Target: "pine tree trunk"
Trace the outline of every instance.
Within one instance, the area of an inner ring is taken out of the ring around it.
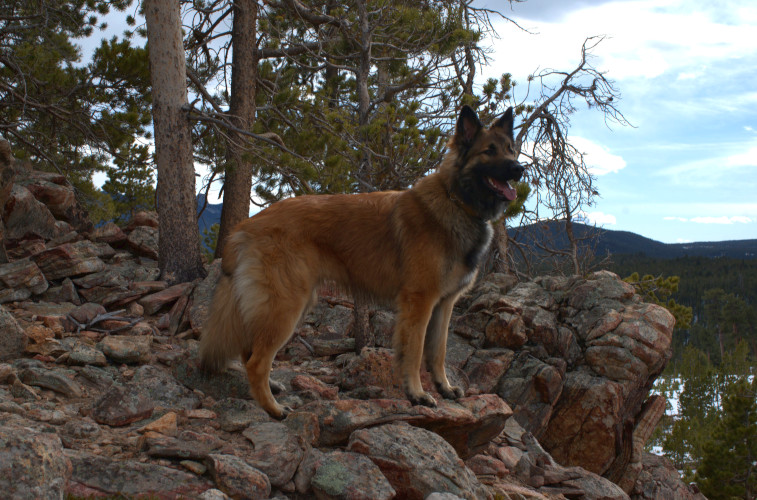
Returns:
[[[367,11],[367,6],[365,0],[359,0],[357,6],[360,29],[360,66],[356,76],[358,99],[358,121],[362,135],[366,132],[362,129],[367,125],[370,102],[368,83],[371,61],[371,35]],[[370,330],[369,321],[369,304],[357,295],[354,299],[354,325],[355,351],[358,355],[363,348],[375,346],[375,339]],[[367,183],[370,178],[370,158],[367,152],[364,152],[357,174],[357,178]],[[360,185],[360,191],[365,191],[366,185]]]
[[[256,74],[256,27],[257,5],[255,0],[234,0],[233,12],[232,42],[233,46],[231,88],[230,119],[237,128],[250,131],[255,120]],[[223,204],[215,257],[221,257],[226,240],[235,225],[249,217],[253,167],[250,161],[244,158],[242,145],[246,143],[246,138],[229,130],[229,137],[235,142],[227,144],[227,160],[225,174]]]
[[[151,74],[153,116],[155,143],[155,159],[158,171],[157,192],[157,208],[159,219],[159,266],[162,278],[171,283],[190,281],[205,275],[201,259],[199,232],[196,215],[195,177],[192,149],[190,124],[182,107],[187,105],[186,71],[180,17],[180,6],[178,0],[145,0],[144,5],[148,37]]]

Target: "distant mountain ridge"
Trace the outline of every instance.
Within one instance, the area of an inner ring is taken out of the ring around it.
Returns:
[[[757,258],[757,239],[710,242],[700,242],[669,244],[660,242],[631,232],[605,229],[573,222],[573,231],[577,238],[589,238],[596,239],[596,255],[602,255],[609,253],[614,255],[627,254],[625,255],[641,254],[652,258],[669,259],[688,256],[694,256],[714,258],[723,257],[746,259]],[[509,236],[532,246],[544,237],[557,242],[560,247],[567,246],[568,241],[562,220],[507,229]]]
[[[598,238],[595,253],[602,256],[609,252],[614,255],[625,254],[629,255],[642,254],[652,258],[670,259],[688,256],[697,256],[714,258],[723,257],[746,259],[757,258],[757,239],[710,242],[701,242],[670,244],[663,243],[631,232],[605,229],[574,222],[574,232],[578,238]],[[546,223],[510,228],[507,233],[512,237],[531,245],[546,237],[558,242],[564,248],[568,242],[563,221],[552,221]],[[222,204],[212,204],[208,203],[198,221],[200,232],[211,227],[215,223],[220,223]],[[197,194],[198,214],[205,203],[205,195]]]

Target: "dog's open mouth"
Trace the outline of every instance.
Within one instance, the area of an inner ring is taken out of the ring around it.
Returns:
[[[486,181],[489,187],[497,194],[509,201],[515,200],[517,196],[516,190],[510,185],[508,181],[503,182],[498,180],[491,177],[486,177]]]

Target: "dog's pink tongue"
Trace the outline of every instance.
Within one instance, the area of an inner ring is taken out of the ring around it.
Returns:
[[[497,189],[507,200],[512,201],[517,197],[517,193],[515,189],[514,189],[506,182],[501,182],[497,180],[492,178],[491,180],[493,184]]]

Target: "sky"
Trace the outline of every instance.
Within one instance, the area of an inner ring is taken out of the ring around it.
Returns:
[[[606,123],[601,112],[582,108],[571,117],[569,136],[595,174],[600,197],[584,214],[590,221],[607,229],[631,231],[664,243],[757,239],[757,2],[750,0],[707,2],[671,0],[530,0],[500,9],[525,32],[505,19],[494,22],[500,38],[494,41],[490,64],[482,70],[482,77],[497,77],[508,71],[518,83],[525,84],[528,75],[544,69],[571,70],[578,66],[582,42],[591,35],[608,37],[593,50],[592,64],[614,82],[622,97],[617,106],[633,126]],[[516,101],[527,100],[524,84],[515,88]]]
[[[690,0],[531,0],[510,5],[504,0],[481,0],[480,4],[499,9],[521,28],[509,21],[494,18],[499,39],[493,40],[489,65],[480,69],[481,82],[508,72],[523,85],[529,75],[543,69],[573,70],[580,60],[581,45],[588,36],[607,37],[593,50],[591,63],[613,81],[621,96],[618,107],[632,126],[607,123],[600,112],[581,108],[571,117],[570,140],[582,152],[597,179],[595,185],[600,195],[594,206],[585,208],[587,220],[607,229],[630,231],[665,243],[757,239],[757,3],[753,0],[721,0],[713,3]],[[109,15],[110,29],[94,37],[98,39],[122,33],[124,12]],[[515,100],[528,100],[524,85],[516,86]],[[84,43],[84,54],[92,50],[99,40]]]

